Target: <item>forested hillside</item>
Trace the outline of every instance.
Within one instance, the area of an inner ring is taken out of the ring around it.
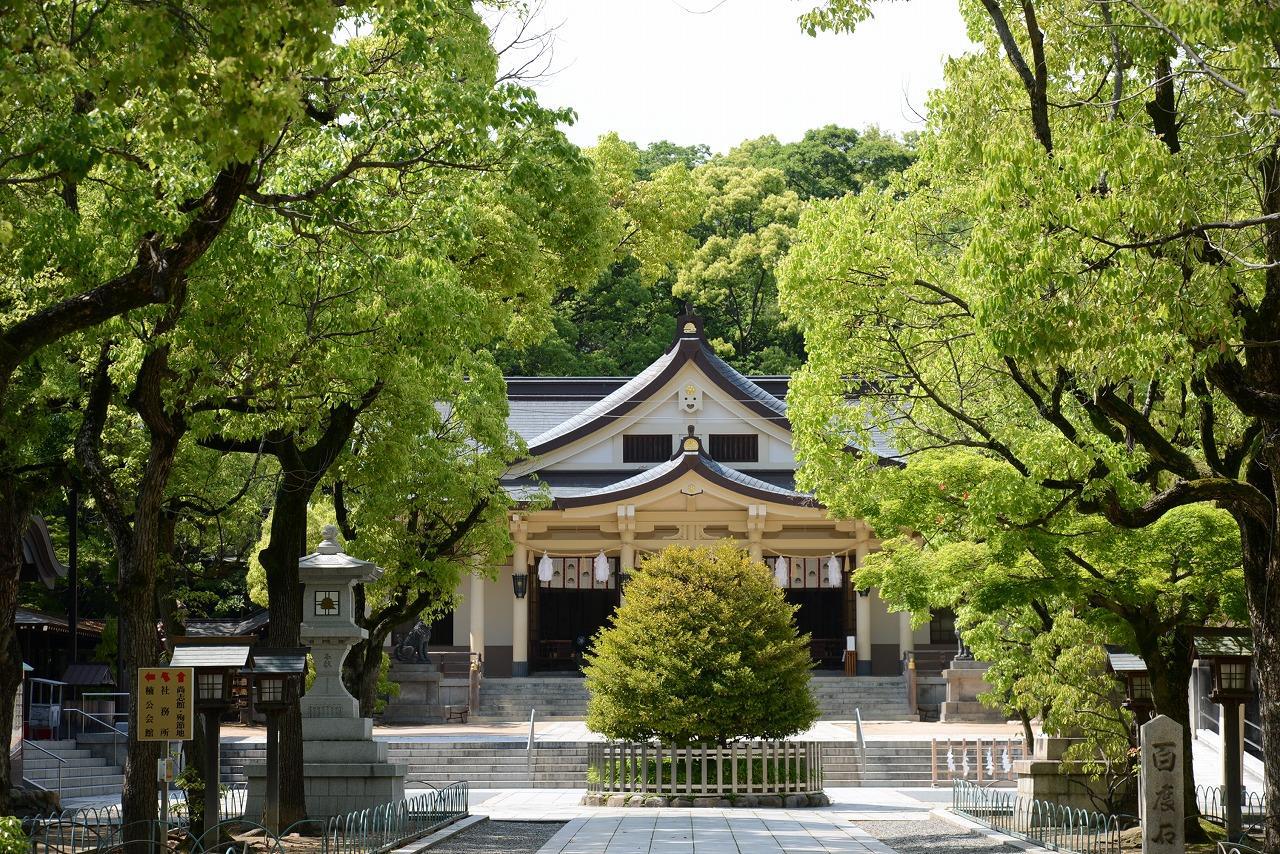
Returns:
[[[686,302],[706,318],[707,329],[724,358],[742,371],[763,374],[788,374],[805,361],[803,340],[778,312],[775,270],[791,245],[800,214],[811,199],[837,198],[870,187],[883,187],[891,175],[908,167],[916,157],[914,135],[898,138],[872,127],[861,130],[830,125],[808,131],[799,142],[783,143],[771,135],[745,141],[724,155],[712,155],[708,147],[660,141],[643,148],[610,134],[589,152],[612,192],[611,205],[622,221],[614,261],[590,288],[562,287],[552,300],[547,337],[526,349],[501,349],[497,359],[507,375],[630,375],[650,364],[670,344],[676,314]],[[633,244],[634,235],[652,227],[653,219],[681,226],[689,240],[660,247]]]

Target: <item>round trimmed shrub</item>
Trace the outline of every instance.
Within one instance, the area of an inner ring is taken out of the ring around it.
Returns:
[[[809,690],[810,662],[808,636],[799,636],[793,619],[796,608],[788,604],[763,562],[755,561],[728,539],[712,547],[670,547],[640,563],[625,588],[625,602],[617,609],[587,655],[586,681],[590,696],[586,725],[609,738],[635,741],[658,739],[671,744],[718,743],[747,738],[780,739],[804,730],[816,720],[818,710]]]

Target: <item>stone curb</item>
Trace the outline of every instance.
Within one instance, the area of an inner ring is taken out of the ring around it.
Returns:
[[[1034,854],[1052,854],[1052,850],[1018,838],[998,832],[984,825],[966,818],[954,812],[949,808],[938,808],[931,810],[931,815],[952,824],[977,833],[989,840],[999,844],[1013,847]]]
[[[488,816],[482,815],[468,815],[429,835],[400,848],[394,850],[389,854],[412,854],[432,848],[477,824],[488,821]]]
[[[796,793],[781,795],[742,795],[732,798],[721,796],[670,796],[636,793],[589,793],[583,796],[579,804],[586,807],[667,808],[689,809],[712,808],[726,809],[735,808],[760,808],[793,809],[823,808],[831,806],[831,799],[824,793],[819,792],[810,794]]]

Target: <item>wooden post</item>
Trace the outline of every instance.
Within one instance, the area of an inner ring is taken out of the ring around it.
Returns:
[[[753,792],[752,781],[752,742],[748,741],[745,746],[746,776],[745,774],[746,787],[746,791],[749,795]]]
[[[936,787],[938,783],[938,767],[937,744],[936,736],[931,739],[931,786]]]

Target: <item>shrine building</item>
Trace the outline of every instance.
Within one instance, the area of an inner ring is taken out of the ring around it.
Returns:
[[[528,455],[508,471],[502,484],[519,503],[509,516],[514,558],[493,579],[477,574],[462,579],[456,611],[433,627],[432,647],[481,653],[488,679],[577,671],[585,643],[603,626],[620,599],[619,581],[639,560],[670,545],[700,545],[731,537],[768,566],[797,610],[799,629],[812,635],[811,650],[818,669],[846,669],[845,650],[854,646],[857,675],[898,676],[906,650],[955,644],[946,617],[912,631],[908,613],[889,613],[874,589],[856,591],[849,572],[880,546],[875,534],[863,521],[831,519],[820,503],[795,487],[796,462],[785,400],[788,376],[747,377],[713,354],[698,316],[680,316],[675,338],[662,356],[634,377],[508,377],[509,426],[527,442]],[[890,458],[893,451],[883,444],[866,450]],[[551,501],[531,502],[542,491]]]

